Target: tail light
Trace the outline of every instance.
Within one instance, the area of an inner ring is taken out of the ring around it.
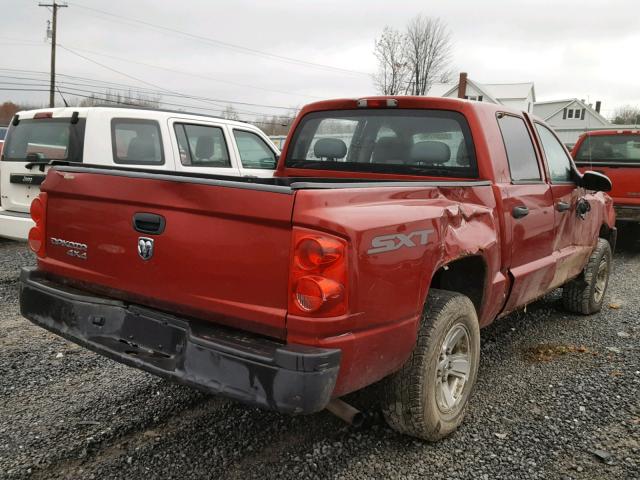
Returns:
[[[28,236],[28,242],[30,249],[40,257],[43,257],[45,253],[45,225],[46,203],[46,193],[40,193],[40,195],[33,200],[31,204],[30,211],[31,217],[35,224],[35,226],[30,229]]]
[[[338,316],[347,312],[347,244],[343,239],[328,234],[300,228],[293,228],[293,248],[290,277],[289,298],[289,313],[306,316],[323,317]]]

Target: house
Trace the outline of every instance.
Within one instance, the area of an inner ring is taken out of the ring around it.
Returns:
[[[581,133],[589,130],[593,130],[615,128],[609,121],[600,114],[601,102],[597,101],[595,105],[595,109],[589,104],[576,98],[569,99],[535,102],[533,110],[533,114],[548,123],[556,132],[562,142],[569,145],[574,144]]]
[[[429,96],[457,98],[464,98],[469,100],[480,101],[503,105],[531,112],[536,99],[534,86],[533,82],[517,83],[480,83],[473,80],[469,79],[467,73],[463,72],[460,74],[458,83],[439,83],[432,85],[428,93]]]

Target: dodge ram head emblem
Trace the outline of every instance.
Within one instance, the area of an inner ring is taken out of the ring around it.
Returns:
[[[152,238],[144,237],[139,237],[138,242],[138,253],[141,258],[146,261],[152,258],[154,251],[154,241]]]

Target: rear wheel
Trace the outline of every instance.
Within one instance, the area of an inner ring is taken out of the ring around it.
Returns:
[[[480,341],[479,327],[475,309],[468,297],[454,292],[431,289],[423,313],[416,346],[409,359],[401,369],[384,381],[382,409],[387,423],[398,432],[431,441],[438,440],[453,432],[462,422],[470,395],[475,383],[479,363]]]
[[[582,273],[577,278],[566,284],[563,288],[563,304],[566,309],[572,312],[584,314],[592,314],[601,310],[609,279],[611,267],[612,255],[611,249],[609,243],[603,239],[598,239],[598,242],[589,259]]]

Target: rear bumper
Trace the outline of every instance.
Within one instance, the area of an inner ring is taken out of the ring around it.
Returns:
[[[34,225],[33,221],[28,213],[12,212],[0,208],[0,237],[23,241],[27,240],[29,231]]]
[[[323,409],[330,400],[339,371],[340,350],[283,344],[269,339],[180,318],[154,310],[92,295],[47,279],[35,269],[23,269],[21,274],[20,305],[22,315],[37,325],[91,350],[120,362],[172,380],[249,404],[286,413],[312,413]]]
[[[633,206],[615,205],[614,203],[614,208],[616,215],[616,221],[631,222],[640,222],[640,206]]]

